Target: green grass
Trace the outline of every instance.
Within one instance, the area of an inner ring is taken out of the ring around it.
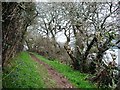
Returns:
[[[3,68],[5,69],[3,75],[3,79],[2,84],[3,82],[3,87],[8,88],[32,88],[30,87],[35,88],[44,88],[45,86],[45,85],[41,77],[39,76],[42,74],[39,74],[38,69],[37,71],[38,65],[38,63],[37,63],[31,59],[31,58],[27,52],[21,52],[21,53],[17,55],[18,56],[11,60],[11,64],[10,62],[6,67]],[[45,69],[41,66],[38,67],[42,69],[40,70],[42,71],[41,73],[43,73],[43,69]]]
[[[5,67],[4,68],[3,76],[2,81],[3,87],[8,88],[48,88],[53,87],[53,88],[57,87],[57,85],[55,81],[50,77],[45,67],[37,62],[31,59],[30,54],[29,56],[28,52],[22,52],[15,57],[16,58],[11,59],[9,64]],[[84,80],[87,76],[86,74],[83,74],[78,71],[75,71],[68,66],[64,64],[59,63],[57,60],[51,61],[41,56],[34,53],[38,58],[51,66],[67,78],[75,87],[82,88],[93,88],[96,86]]]
[[[11,59],[9,65],[8,63],[6,67],[3,68],[5,69],[3,75],[3,87],[8,88],[52,88],[50,87],[54,88],[58,87],[58,85],[51,77],[48,73],[45,67],[34,60],[32,59],[31,58],[28,52],[22,52],[15,57],[16,58]]]
[[[93,83],[89,83],[91,82],[85,80],[85,78],[89,75],[81,73],[78,71],[76,71],[71,68],[67,65],[61,63],[56,60],[52,61],[49,60],[45,58],[44,57],[34,53],[35,56],[36,54],[36,58],[37,57],[41,60],[48,64],[59,72],[67,78],[72,84],[78,88],[96,88],[96,87]]]

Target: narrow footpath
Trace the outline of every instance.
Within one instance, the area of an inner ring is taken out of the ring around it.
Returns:
[[[50,66],[39,59],[33,54],[31,52],[30,55],[32,58],[34,60],[45,67],[48,73],[55,82],[56,82],[57,86],[60,86],[55,88],[73,88],[75,87],[71,84],[70,83],[64,76],[59,73],[54,69]],[[46,82],[47,82],[47,81],[46,80]]]

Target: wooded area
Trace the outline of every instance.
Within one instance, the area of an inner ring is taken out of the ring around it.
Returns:
[[[120,66],[119,68],[120,63],[116,63],[116,59],[118,56],[114,53],[110,53],[112,58],[110,61],[106,61],[105,56],[108,50],[112,50],[114,52],[114,48],[120,49],[120,25],[119,27],[120,19],[120,3],[116,2],[117,3],[107,2],[70,2],[63,2],[59,3],[55,2],[51,3],[37,2],[19,2],[21,3],[13,2],[2,2],[2,58],[3,72],[4,68],[16,54],[22,51],[26,50],[30,52],[36,52],[41,55],[48,58],[50,60],[57,60],[60,62],[68,65],[75,70],[92,75],[92,77],[85,79],[97,84],[99,88],[103,87],[112,88],[118,90],[120,83]],[[117,61],[119,62],[119,57]]]

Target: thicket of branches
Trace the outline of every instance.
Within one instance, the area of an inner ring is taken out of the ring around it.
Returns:
[[[27,29],[27,27],[31,25],[33,21],[34,17],[35,18],[37,14],[35,11],[35,4],[33,3],[25,3],[9,2],[2,2],[2,65],[6,64],[4,63],[6,62],[18,52],[21,52],[19,51],[23,50],[23,43]]]
[[[118,81],[114,74],[113,76],[114,70],[118,70],[118,69],[115,64],[115,57],[114,55],[110,63],[106,65],[104,61],[103,56],[103,54],[104,56],[106,51],[115,46],[119,43],[119,36],[118,32],[119,28],[118,27],[117,20],[118,16],[116,12],[118,11],[119,7],[118,3],[107,2],[105,3],[98,3],[94,2],[90,3],[84,2],[76,3],[70,2],[72,3],[38,3],[37,6],[38,15],[37,19],[38,23],[33,26],[34,27],[29,28],[29,32],[27,33],[31,36],[28,36],[26,41],[29,43],[34,42],[32,41],[36,42],[36,46],[35,44],[31,44],[32,49],[33,49],[33,45],[36,50],[40,50],[44,51],[44,53],[53,58],[58,58],[59,53],[64,53],[59,56],[67,57],[69,56],[70,59],[69,64],[71,64],[73,68],[80,71],[80,72],[89,73],[90,73],[96,76],[95,77],[88,79],[93,82],[98,82],[98,87],[105,86],[109,86],[113,87]],[[61,34],[66,37],[66,41],[67,42],[62,45],[58,42],[57,43],[57,38],[59,33],[63,33]],[[66,52],[62,52],[64,51],[60,48],[65,48],[63,49],[67,51]],[[69,61],[65,59],[67,58],[63,58],[63,61]],[[33,36],[33,38],[32,39],[29,37]],[[47,42],[42,42],[45,40]],[[71,48],[71,44],[72,42],[72,46]],[[67,56],[66,54],[67,52],[68,54]],[[112,41],[114,40],[115,42]]]

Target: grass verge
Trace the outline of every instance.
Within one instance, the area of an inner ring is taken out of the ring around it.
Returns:
[[[38,66],[38,63],[32,60],[28,53],[26,52],[21,52],[21,53],[16,56],[18,57],[13,58],[9,64],[5,67],[4,68],[3,77],[2,84],[3,82],[3,87],[6,88],[42,88],[46,87],[42,79],[42,76],[39,75],[41,75],[40,72],[38,72],[37,68],[41,68],[41,73],[43,73],[44,68],[42,66]]]

